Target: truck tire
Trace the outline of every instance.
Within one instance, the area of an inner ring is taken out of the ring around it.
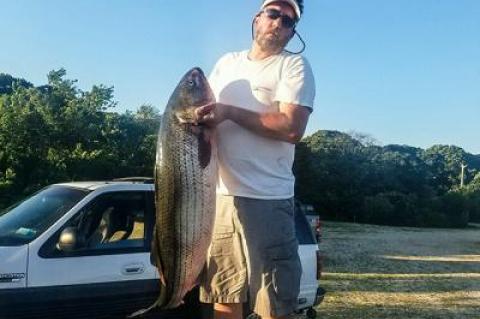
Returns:
[[[316,310],[312,308],[310,308],[306,311],[306,315],[308,319],[312,319],[316,318],[317,314]]]

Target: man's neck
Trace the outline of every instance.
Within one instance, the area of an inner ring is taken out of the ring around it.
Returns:
[[[248,58],[253,61],[257,61],[262,60],[274,55],[278,54],[282,52],[282,48],[276,51],[268,51],[262,50],[262,48],[257,45],[256,42],[253,42],[252,46],[248,54]]]

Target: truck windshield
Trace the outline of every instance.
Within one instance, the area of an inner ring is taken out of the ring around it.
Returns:
[[[15,246],[29,243],[40,235],[77,203],[89,193],[89,191],[57,185],[53,185],[41,190],[20,202],[0,212],[0,246]]]

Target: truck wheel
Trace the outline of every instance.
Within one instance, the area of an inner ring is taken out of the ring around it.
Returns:
[[[317,314],[316,310],[312,308],[309,308],[306,312],[306,317],[310,319],[312,319],[316,318]]]

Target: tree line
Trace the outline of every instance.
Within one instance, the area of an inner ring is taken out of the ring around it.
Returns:
[[[5,207],[48,184],[67,181],[108,179],[129,176],[152,176],[155,153],[156,132],[158,128],[160,115],[152,106],[144,105],[135,112],[117,113],[112,110],[117,105],[113,98],[113,88],[100,85],[94,86],[86,92],[76,87],[76,81],[67,79],[65,70],[61,69],[48,73],[48,84],[36,87],[24,79],[18,79],[6,74],[0,74],[0,207]]]
[[[26,80],[0,73],[0,208],[4,208],[48,184],[67,181],[100,180],[131,176],[152,176],[155,157],[156,136],[160,120],[160,113],[151,105],[144,105],[134,112],[119,113],[114,111],[116,105],[112,87],[96,85],[86,92],[76,86],[77,81],[68,79],[64,69],[49,72],[47,85],[35,86]],[[467,153],[459,147],[437,145],[425,150],[408,146],[396,145],[379,146],[369,136],[321,130],[305,138],[297,145],[294,171],[296,178],[296,194],[301,201],[312,204],[322,218],[389,225],[465,227],[469,221],[480,222],[480,156]],[[464,169],[462,188],[461,165],[468,165]]]
[[[436,145],[425,150],[403,145],[377,146],[370,137],[359,134],[349,134],[333,131],[319,131],[303,139],[297,148],[294,169],[296,177],[296,193],[300,200],[313,204],[317,212],[325,218],[330,219],[387,225],[437,227],[465,227],[470,222],[480,222],[480,156],[471,154],[456,146]],[[462,165],[464,166],[462,178]]]

